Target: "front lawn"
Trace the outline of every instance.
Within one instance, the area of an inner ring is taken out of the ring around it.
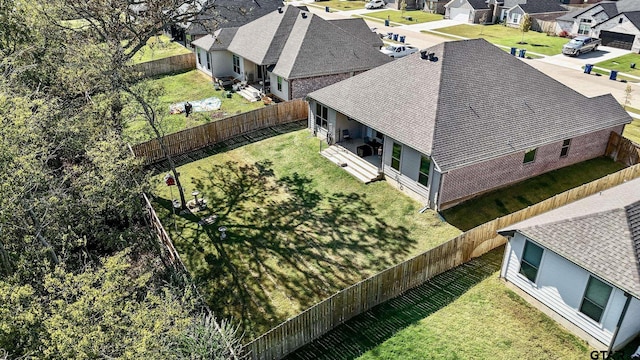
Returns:
[[[177,42],[173,42],[165,35],[161,35],[159,36],[154,36],[148,40],[146,46],[142,48],[139,52],[135,54],[132,60],[134,64],[156,60],[178,55],[187,54],[192,52]]]
[[[383,181],[364,185],[340,168],[319,155],[319,140],[303,130],[278,136],[206,158],[179,168],[188,198],[192,199],[191,192],[197,189],[208,201],[208,210],[192,214],[171,216],[170,196],[177,198],[176,189],[169,189],[161,182],[164,174],[158,175],[155,204],[185,263],[213,311],[219,316],[232,316],[243,325],[249,340],[317,302],[354,283],[458,235],[459,230],[442,221],[435,212],[418,213],[422,205],[410,199]],[[198,221],[213,214],[218,215],[217,221],[210,225],[198,226]],[[221,239],[219,226],[226,226],[226,238]]]
[[[437,29],[437,32],[465,37],[466,38],[483,38],[492,43],[509,47],[514,47],[537,53],[544,55],[555,55],[561,53],[562,46],[568,42],[568,39],[559,37],[551,36],[533,31],[524,32],[524,42],[527,44],[517,44],[523,40],[522,32],[518,29],[507,27],[499,24],[493,25],[472,25],[462,24],[459,25]]]
[[[600,62],[595,64],[595,66],[603,68],[610,70],[614,70],[626,73],[627,74],[640,77],[640,54],[631,53],[633,54],[629,54],[605,61]],[[637,68],[633,69],[630,67],[631,63],[637,64]],[[634,79],[630,81],[638,81]]]
[[[638,144],[640,144],[640,119],[634,119],[631,123],[626,125],[623,134],[623,136],[632,141]]]
[[[342,0],[330,0],[328,1],[318,1],[314,3],[305,3],[305,5],[319,7],[324,8],[325,6],[329,6],[331,11],[336,9],[344,11],[360,9],[363,9],[367,1],[349,0],[348,1]]]
[[[423,11],[417,10],[405,11],[403,15],[401,11],[395,10],[385,10],[383,11],[378,11],[360,15],[361,16],[365,16],[369,18],[374,18],[383,21],[388,19],[393,22],[410,25],[412,24],[423,23],[434,21],[442,20],[444,15],[428,13]],[[411,20],[406,19],[411,17]]]
[[[161,123],[165,134],[171,133],[193,127],[229,116],[263,107],[263,102],[250,102],[234,92],[231,99],[225,97],[225,90],[215,90],[210,77],[196,70],[174,75],[166,75],[148,80],[162,87],[164,90],[158,101],[162,116]],[[204,99],[210,97],[219,97],[222,101],[221,107],[218,111],[192,113],[188,118],[183,114],[169,115],[169,105],[174,103]],[[130,143],[139,143],[150,139],[154,137],[145,120],[138,118],[127,123],[124,134]]]
[[[527,207],[565,191],[623,169],[624,165],[614,162],[610,158],[601,157],[563,168],[529,179],[508,187],[485,194],[440,212],[449,223],[465,231],[489,221]]]

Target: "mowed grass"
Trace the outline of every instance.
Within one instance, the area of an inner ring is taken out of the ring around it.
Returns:
[[[331,0],[329,1],[318,1],[314,3],[305,3],[306,6],[312,6],[322,8],[329,6],[331,10],[340,10],[345,11],[350,10],[363,9],[367,1],[347,0],[349,1],[337,0]]]
[[[306,129],[278,136],[206,158],[178,168],[187,194],[196,189],[208,200],[208,210],[193,214],[170,216],[170,189],[162,185],[162,175],[158,176],[155,203],[165,226],[170,231],[178,250],[213,311],[219,316],[231,316],[242,325],[249,340],[317,302],[354,283],[457,236],[461,231],[444,222],[432,210],[419,214],[421,206],[383,181],[364,185],[335,165],[319,155],[319,140],[310,136]],[[212,214],[218,215],[217,223],[199,228],[197,221]],[[218,226],[226,226],[226,239],[220,240]],[[173,188],[173,197],[177,199],[177,191]]]
[[[443,15],[437,14],[433,14],[418,10],[410,10],[404,11],[403,15],[401,11],[395,10],[383,10],[361,15],[370,18],[378,19],[382,21],[389,19],[392,22],[400,23],[409,25],[419,23],[424,23],[443,19]],[[411,18],[411,20],[407,20],[407,16]]]
[[[165,135],[226,117],[266,106],[260,101],[251,103],[235,92],[230,99],[225,97],[225,90],[215,90],[210,77],[196,70],[183,73],[162,76],[149,80],[162,88],[162,93],[157,100],[160,111],[160,125]],[[211,112],[194,112],[188,118],[183,114],[169,114],[169,106],[174,103],[216,97],[222,100],[221,109]],[[139,143],[155,137],[146,121],[138,117],[134,117],[126,125],[124,135],[130,143]]]
[[[640,77],[640,54],[633,53],[625,55],[612,59],[600,62],[595,64],[595,66],[611,70],[614,70],[626,73],[627,74]],[[637,64],[637,68],[633,69],[630,67],[631,63]],[[632,79],[630,81],[636,81],[638,80]]]
[[[553,171],[483,195],[472,199],[441,212],[447,222],[465,231],[489,221],[527,207],[565,191],[623,169],[624,165],[615,162],[608,158],[601,157]]]
[[[634,119],[631,123],[626,125],[623,134],[623,136],[632,141],[638,144],[640,144],[640,119]]]
[[[522,32],[518,29],[508,27],[501,25],[472,25],[462,24],[459,25],[437,29],[437,32],[469,38],[483,38],[492,43],[509,47],[514,47],[537,53],[544,55],[555,55],[561,53],[562,46],[568,42],[568,39],[554,36],[548,36],[544,33],[540,33],[533,31],[529,31],[524,34],[524,42],[527,44],[517,44],[523,40]]]
[[[380,359],[501,359],[507,360],[518,359],[588,359],[591,350],[585,343],[568,332],[550,318],[535,309],[515,293],[507,288],[496,273],[479,283],[447,306],[403,329],[387,340],[360,356],[359,360]]]
[[[165,58],[177,55],[188,54],[192,52],[177,42],[172,42],[170,38],[165,35],[161,35],[159,36],[155,36],[149,39],[145,47],[144,47],[133,56],[132,60],[133,64],[146,62]]]

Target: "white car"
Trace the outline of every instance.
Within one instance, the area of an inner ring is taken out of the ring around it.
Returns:
[[[419,49],[413,46],[401,44],[391,44],[380,50],[384,54],[389,56],[393,58],[399,58],[418,52]]]
[[[386,4],[384,0],[372,0],[365,4],[365,8],[368,9],[376,9],[383,8],[387,5]]]

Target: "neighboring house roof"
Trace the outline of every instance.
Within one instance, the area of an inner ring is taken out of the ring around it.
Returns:
[[[316,15],[310,15],[305,19],[299,17],[292,29],[275,67],[272,72],[287,79],[303,78],[356,71],[365,71],[393,60],[389,57],[383,54],[371,45],[361,41],[350,33],[337,26],[338,23],[327,21]],[[357,22],[365,29],[369,29],[364,21]]]
[[[486,0],[467,0],[470,5],[475,9],[478,10],[483,9],[487,9],[489,8],[487,2],[486,4]]]
[[[547,13],[556,12],[564,12],[569,11],[560,5],[557,0],[530,0],[525,3],[518,6],[526,13],[531,14]]]
[[[609,19],[623,12],[640,11],[640,1],[636,0],[621,0],[617,1],[605,1],[598,3],[586,8],[578,10],[562,16],[555,20],[568,21],[572,21],[581,15],[590,11],[598,7],[602,8],[602,11],[606,14]]]
[[[636,11],[632,12],[626,12],[622,14],[627,17],[627,18],[636,28],[640,29],[640,11]]]
[[[192,45],[199,47],[206,50],[206,51],[223,50],[227,49],[236,32],[238,28],[223,28],[215,31],[213,35],[206,35],[192,42]]]
[[[604,129],[629,123],[631,118],[610,94],[589,99],[482,39],[442,43],[429,49],[439,60],[435,62],[422,59],[419,52],[311,93],[309,97],[432,157],[442,172]]]
[[[516,231],[610,283],[640,299],[640,178],[638,178],[601,192],[510,226],[499,231],[502,235]]]
[[[331,24],[335,25],[344,30],[348,33],[356,37],[362,41],[375,47],[380,47],[384,45],[384,44],[380,37],[376,32],[372,31],[366,23],[363,18],[347,18],[349,19],[344,19],[328,20]]]
[[[248,23],[269,13],[274,11],[279,7],[283,6],[283,0],[209,0],[205,7],[209,9],[202,14],[198,15],[194,21],[187,25],[185,32],[192,35],[198,35],[209,34],[218,28],[238,27]]]

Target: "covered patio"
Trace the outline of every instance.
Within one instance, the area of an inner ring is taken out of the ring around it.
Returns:
[[[321,151],[321,155],[333,162],[358,179],[366,184],[383,178],[381,163],[382,144],[378,143],[379,147],[368,144],[361,138],[355,139],[348,139],[332,145]]]

